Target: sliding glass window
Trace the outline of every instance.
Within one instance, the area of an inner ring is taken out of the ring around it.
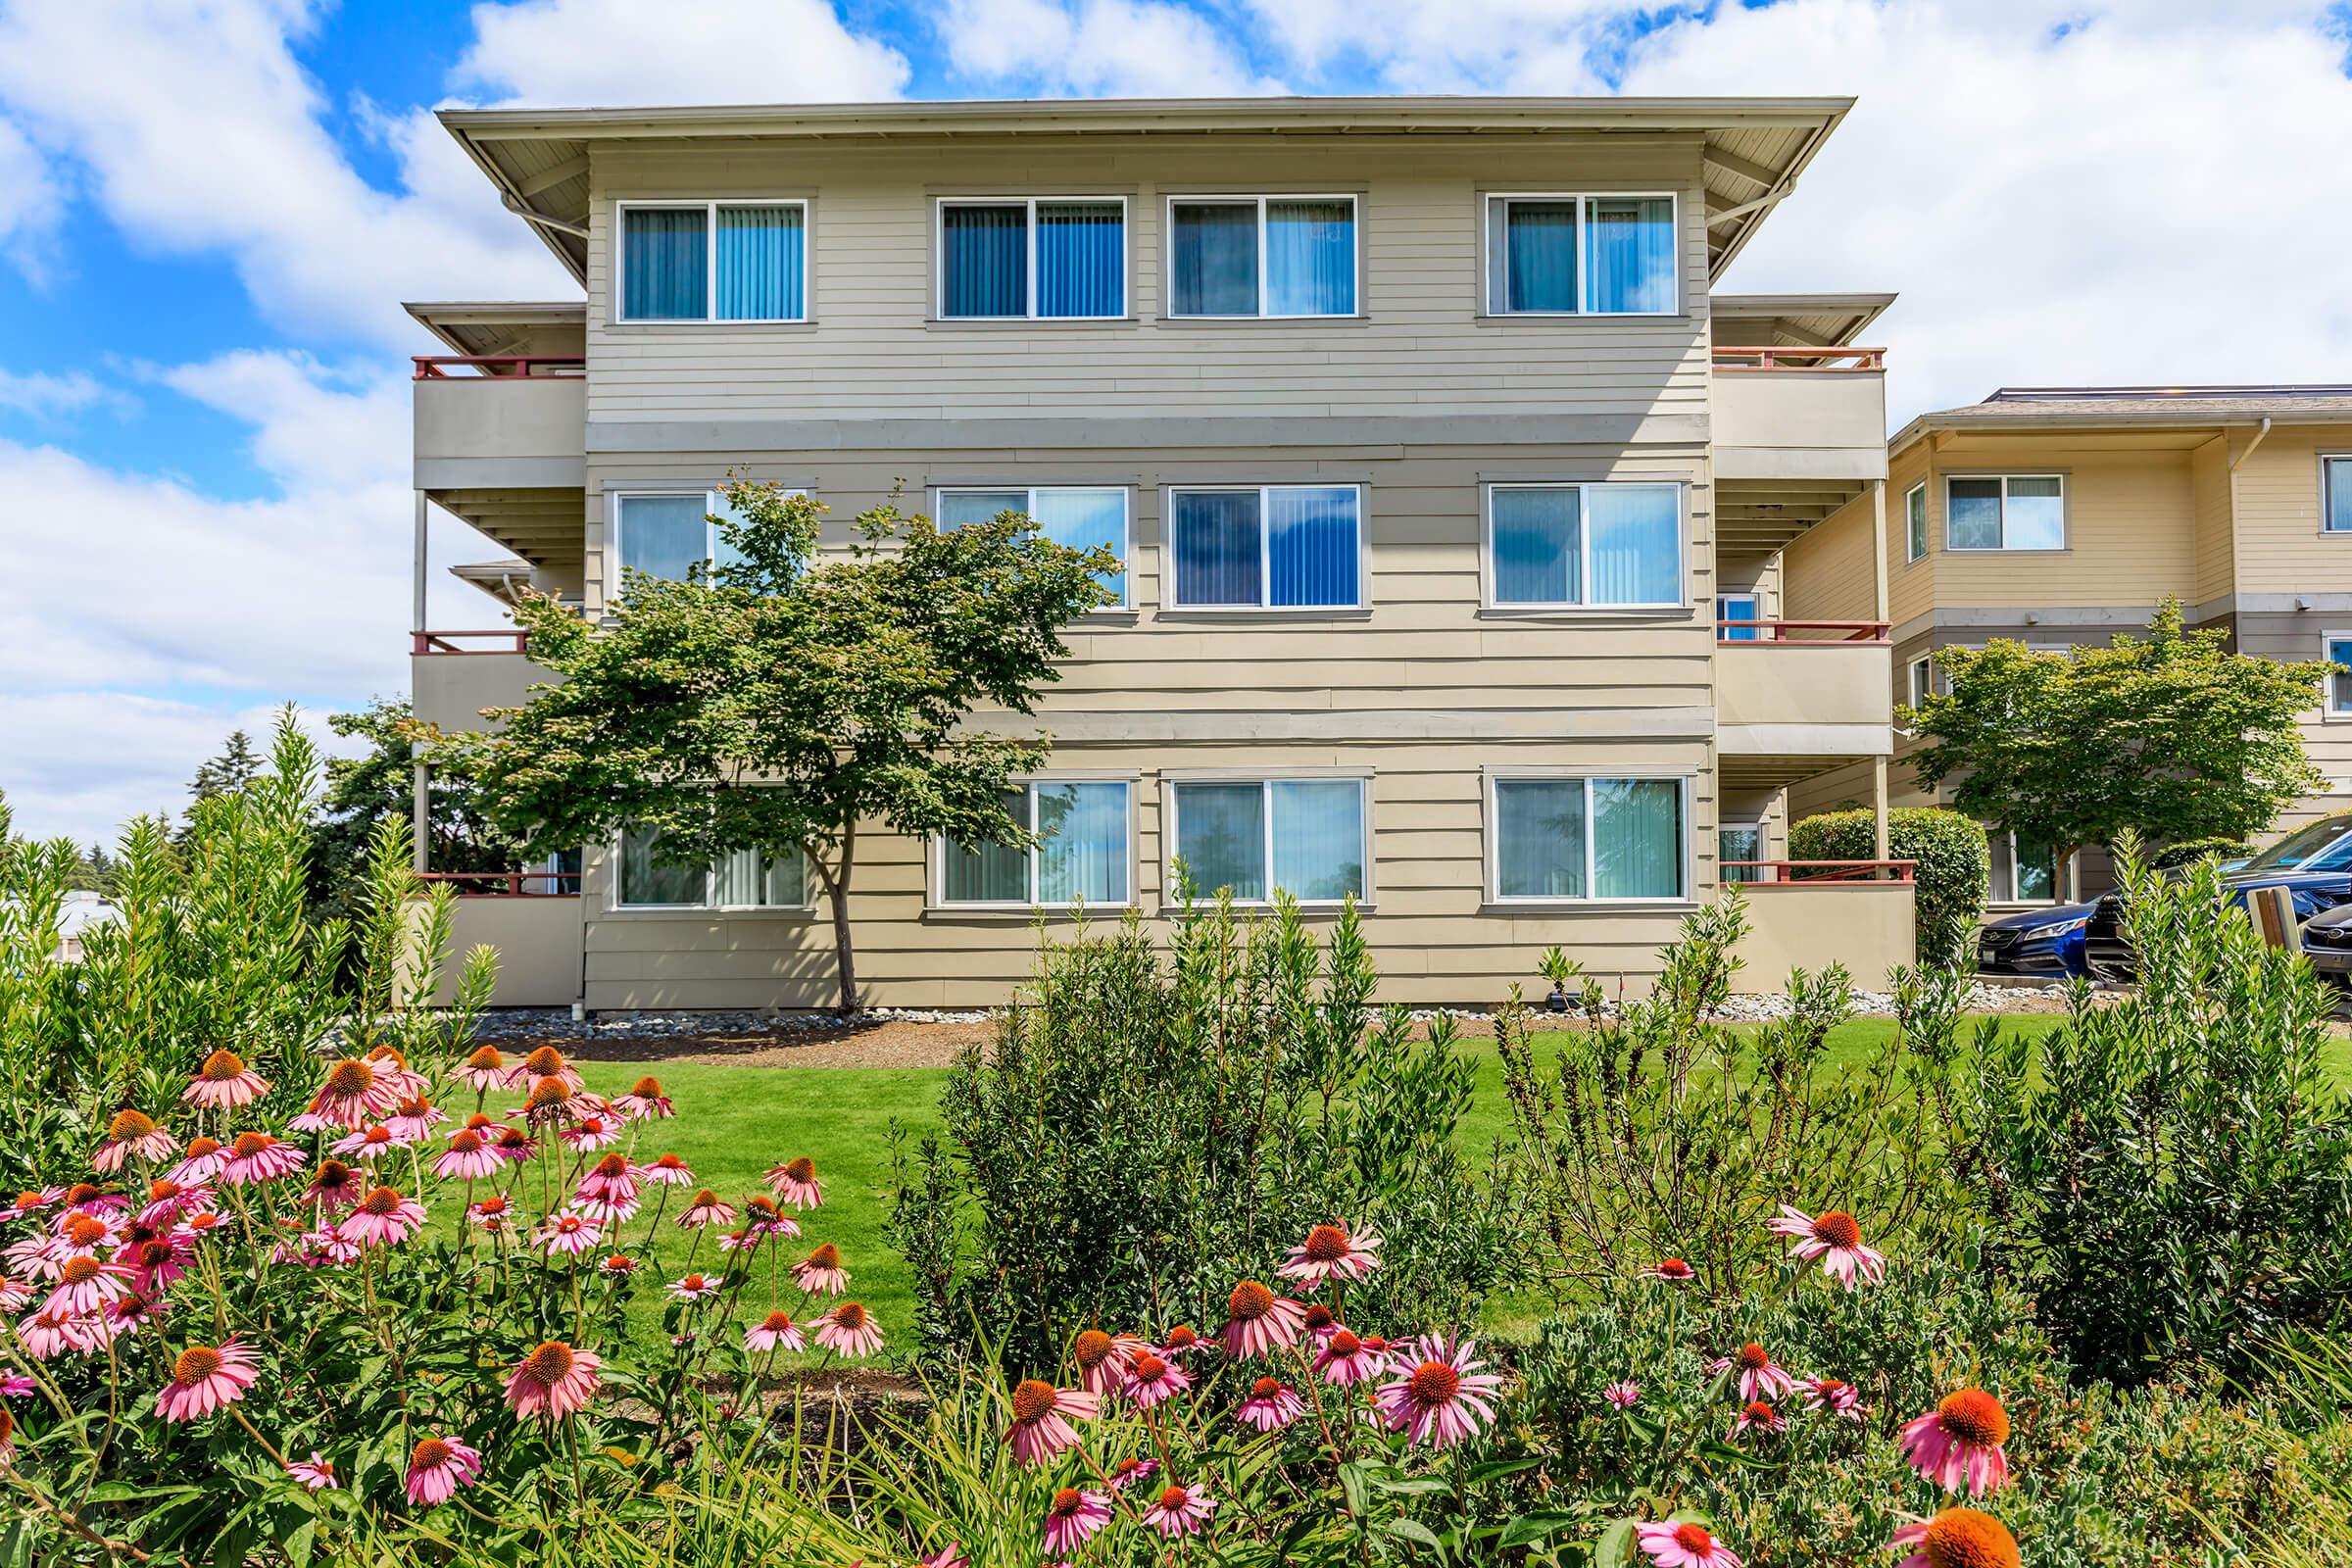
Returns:
[[[1499,608],[1528,609],[1595,607],[1665,608],[1685,604],[1681,486],[1674,484],[1623,483],[1559,484],[1496,483],[1488,486],[1491,603]]]
[[[1362,604],[1361,488],[1351,485],[1174,489],[1169,493],[1171,550],[1174,562],[1174,608],[1295,609],[1359,608]]]
[[[1601,195],[1492,195],[1487,206],[1488,313],[1492,315],[1672,315],[1679,309],[1677,200],[1670,194]]]
[[[2064,487],[2061,475],[1950,476],[1947,480],[1945,519],[1946,551],[2058,551],[2066,547]]]
[[[1023,907],[1073,906],[1115,906],[1131,903],[1130,783],[1123,781],[1044,779],[1018,786],[1006,794],[1004,804],[1007,816],[1039,835],[1040,846],[966,845],[948,835],[939,838],[939,895],[942,906]]]
[[[1365,896],[1367,853],[1367,780],[1308,778],[1177,783],[1172,786],[1175,851],[1182,872],[1200,897],[1208,898],[1227,888],[1238,903],[1270,903],[1273,891],[1286,892],[1304,903],[1333,903]]]
[[[1169,203],[1169,267],[1168,315],[1177,318],[1324,318],[1356,316],[1358,257],[1354,196],[1172,198]]]
[[[623,833],[618,844],[614,906],[627,908],[722,909],[801,909],[808,906],[805,860],[798,847],[772,851],[741,849],[721,858],[715,865],[675,863],[659,856],[659,833],[633,829]]]
[[[1026,514],[1047,539],[1076,550],[1108,549],[1124,563],[1128,560],[1128,491],[1123,487],[1036,487],[994,489],[941,489],[938,498],[938,522],[949,529],[982,522],[1007,512]],[[1119,597],[1113,609],[1129,605],[1126,571],[1102,575],[1100,580]]]
[[[1125,202],[1120,198],[1008,198],[942,200],[939,207],[939,315],[947,319],[1108,319],[1126,316]]]
[[[619,254],[615,294],[620,321],[799,321],[807,319],[807,203],[786,201],[624,204],[618,209]]]
[[[723,491],[615,494],[612,498],[612,543],[609,555],[621,568],[613,588],[623,587],[630,571],[673,581],[686,581],[697,569],[727,565],[737,559],[714,519],[736,515]]]
[[[1680,778],[1544,777],[1504,776],[1493,779],[1490,815],[1494,898],[1499,902],[1574,900],[1679,900],[1685,896],[1687,790]]]

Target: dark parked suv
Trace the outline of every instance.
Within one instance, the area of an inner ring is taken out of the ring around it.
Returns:
[[[2265,887],[2283,887],[2290,890],[2298,922],[2352,903],[2352,813],[2341,813],[2311,822],[2224,875],[2224,886],[2242,908],[2246,892]],[[2122,926],[2121,893],[2111,893],[2098,900],[2084,933],[2086,962],[2092,975],[2108,981],[2129,980],[2133,972],[2133,956]]]

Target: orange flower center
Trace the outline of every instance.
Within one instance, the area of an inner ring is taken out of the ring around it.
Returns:
[[[1693,1271],[1686,1261],[1678,1257],[1669,1257],[1662,1260],[1657,1266],[1657,1273],[1672,1278],[1682,1278],[1690,1276]]]
[[[494,1196],[480,1201],[477,1207],[484,1216],[493,1216],[505,1213],[509,1207],[508,1200],[502,1197]]]
[[[1839,1380],[1824,1378],[1817,1380],[1815,1387],[1816,1393],[1825,1399],[1833,1399],[1847,1389],[1848,1385]]]
[[[479,1133],[468,1128],[460,1130],[452,1135],[448,1144],[449,1152],[468,1153],[483,1150],[484,1142]]]
[[[421,1118],[429,1116],[433,1108],[428,1102],[421,1097],[413,1097],[401,1102],[397,1109],[397,1113],[404,1118]]]
[[[246,1063],[234,1054],[221,1048],[209,1054],[200,1068],[200,1077],[211,1082],[226,1082],[240,1077],[246,1069]]]
[[[594,1169],[595,1173],[608,1179],[622,1177],[628,1173],[629,1163],[625,1155],[616,1152],[608,1154],[598,1161]]]
[[[1042,1421],[1054,1410],[1058,1401],[1057,1392],[1053,1385],[1037,1379],[1028,1379],[1016,1386],[1010,1398],[1015,1421],[1026,1426]]]
[[[528,1108],[541,1111],[563,1104],[570,1099],[570,1092],[561,1080],[553,1077],[546,1077],[532,1087],[527,1100]]]
[[[1264,1285],[1255,1281],[1246,1280],[1235,1287],[1229,1298],[1229,1314],[1232,1319],[1245,1322],[1253,1321],[1271,1311],[1275,1298],[1272,1292]]]
[[[1261,1377],[1252,1385],[1252,1398],[1268,1398],[1280,1392],[1283,1386],[1279,1379],[1271,1377]]]
[[[1756,1400],[1746,1404],[1742,1414],[1750,1424],[1770,1424],[1776,1414],[1772,1406],[1768,1401]]]
[[[681,1158],[674,1153],[663,1153],[653,1162],[656,1167],[667,1170],[673,1170],[682,1168],[684,1163]]]
[[[1761,1370],[1771,1365],[1771,1357],[1763,1348],[1752,1342],[1742,1346],[1737,1355],[1738,1363],[1742,1370]]]
[[[182,1190],[178,1184],[168,1179],[159,1179],[151,1183],[149,1198],[151,1203],[170,1201],[177,1198]]]
[[[788,1161],[784,1167],[785,1175],[796,1182],[808,1182],[815,1178],[815,1169],[812,1158],[806,1156],[801,1156]]]
[[[633,1096],[640,1099],[658,1100],[662,1098],[662,1088],[658,1078],[649,1076],[639,1079],[630,1092]]]
[[[1090,1369],[1099,1366],[1112,1354],[1113,1343],[1109,1334],[1091,1328],[1077,1336],[1073,1348],[1074,1356],[1079,1367]],[[810,1262],[816,1262],[815,1255],[811,1254]]]
[[[494,1046],[483,1046],[471,1053],[466,1060],[466,1067],[478,1071],[496,1070],[504,1066],[504,1056]]]
[[[416,1444],[412,1456],[412,1467],[420,1470],[436,1469],[449,1462],[454,1456],[454,1450],[448,1443],[436,1438],[427,1438]]]
[[[141,1266],[151,1269],[160,1268],[173,1257],[175,1251],[170,1243],[159,1240],[142,1244],[138,1255]]]
[[[1328,1349],[1331,1354],[1341,1357],[1354,1356],[1361,1349],[1361,1343],[1351,1331],[1342,1328],[1335,1331],[1328,1342]]]
[[[173,1364],[173,1381],[181,1387],[193,1387],[220,1371],[223,1363],[223,1357],[218,1349],[201,1346],[192,1346],[180,1352]]]
[[[836,1307],[832,1315],[838,1327],[855,1332],[861,1329],[866,1325],[868,1314],[861,1304],[854,1301],[844,1301]]]
[[[1323,1224],[1312,1227],[1302,1249],[1308,1260],[1328,1264],[1347,1256],[1349,1250],[1348,1233],[1338,1225]]]
[[[720,1200],[714,1191],[708,1189],[703,1189],[698,1191],[690,1206],[694,1208],[704,1208],[717,1206]]]
[[[1053,1499],[1051,1512],[1055,1516],[1065,1518],[1073,1516],[1084,1503],[1083,1494],[1076,1489],[1064,1488],[1057,1491]]]
[[[380,1146],[390,1144],[392,1136],[389,1128],[381,1125],[375,1125],[366,1129],[363,1135],[363,1142],[368,1146]]]
[[[114,1142],[125,1142],[147,1137],[155,1132],[156,1128],[151,1118],[134,1109],[125,1109],[119,1112],[109,1124],[108,1139]]]
[[[273,1147],[276,1141],[269,1135],[257,1132],[245,1132],[237,1135],[231,1146],[232,1154],[236,1157],[249,1159],[259,1155]]]
[[[67,1260],[60,1272],[60,1281],[68,1286],[86,1282],[98,1276],[102,1271],[100,1263],[94,1258],[87,1256],[76,1256]]]
[[[507,1150],[528,1147],[528,1135],[519,1129],[510,1128],[503,1128],[498,1135],[497,1144],[500,1149]]]
[[[1945,1432],[1962,1441],[1984,1446],[1997,1446],[2005,1443],[2010,1433],[2010,1423],[2004,1408],[1995,1397],[1981,1390],[1964,1389],[1945,1397],[1937,1406],[1939,1421]]]
[[[76,1247],[86,1248],[94,1246],[109,1234],[105,1224],[86,1214],[73,1214],[65,1221],[64,1234],[70,1243]]]
[[[340,1097],[354,1097],[366,1094],[373,1087],[375,1078],[374,1070],[365,1061],[354,1059],[345,1059],[336,1063],[326,1075],[325,1086],[327,1093]]]
[[[1934,1568],[2019,1568],[2022,1556],[2011,1533],[1992,1516],[1972,1508],[1958,1507],[1942,1510],[1930,1522],[1922,1544]]]
[[[1199,1343],[1199,1335],[1187,1325],[1178,1325],[1169,1332],[1167,1342],[1171,1348],[1181,1349],[1189,1348]]]
[[[377,1187],[367,1194],[359,1205],[362,1210],[371,1215],[381,1217],[393,1215],[401,1203],[401,1195],[395,1190],[388,1187]]]
[[[793,1319],[788,1312],[779,1309],[770,1312],[763,1321],[762,1327],[770,1332],[779,1333],[790,1329],[793,1325]]]
[[[806,1261],[811,1268],[838,1269],[842,1260],[835,1244],[825,1243],[813,1250]],[[1082,1334],[1077,1343],[1077,1351],[1081,1364],[1092,1365],[1101,1359],[1101,1354],[1108,1354],[1108,1335],[1101,1335],[1103,1345],[1102,1351],[1090,1361],[1087,1355],[1088,1339],[1086,1334]],[[1097,1335],[1100,1331],[1086,1331]]]
[[[1677,1528],[1672,1538],[1677,1545],[1687,1552],[1702,1556],[1712,1552],[1715,1543],[1708,1531],[1694,1523],[1685,1523]]]
[[[387,1062],[397,1068],[406,1068],[407,1062],[406,1055],[393,1046],[387,1044],[375,1047],[368,1054],[368,1059],[370,1063]]]
[[[18,1193],[16,1197],[14,1206],[20,1209],[29,1209],[38,1204],[42,1196],[38,1191],[26,1190]]]
[[[545,1342],[526,1356],[520,1364],[520,1372],[544,1388],[553,1388],[570,1374],[574,1365],[574,1353],[568,1346],[561,1342]]]
[[[1164,1490],[1160,1496],[1158,1505],[1163,1511],[1174,1512],[1182,1510],[1190,1499],[1185,1487],[1172,1485]]]
[[[610,1270],[625,1272],[634,1268],[634,1260],[625,1254],[612,1254],[605,1261],[605,1267]]]
[[[1450,1364],[1440,1361],[1425,1361],[1418,1366],[1411,1376],[1408,1385],[1411,1396],[1418,1402],[1429,1405],[1448,1404],[1456,1397],[1460,1384],[1460,1375]]]
[[[1832,1210],[1822,1214],[1813,1222],[1811,1234],[1814,1238],[1836,1249],[1850,1250],[1858,1248],[1861,1240],[1858,1225],[1852,1216],[1845,1211]]]
[[[69,1209],[88,1202],[105,1195],[105,1190],[99,1186],[85,1183],[73,1186],[66,1195],[65,1202]]]
[[[1155,1383],[1168,1370],[1168,1363],[1155,1355],[1145,1352],[1138,1355],[1132,1365],[1132,1372],[1138,1380],[1148,1383]]]
[[[773,1219],[778,1213],[777,1207],[771,1200],[755,1195],[747,1198],[745,1201],[745,1210],[751,1217]]]
[[[220,1152],[222,1146],[219,1141],[208,1137],[199,1137],[190,1141],[186,1152],[192,1158],[208,1156]]]
[[[706,1277],[698,1273],[690,1273],[680,1281],[681,1288],[689,1292],[700,1292],[707,1284]]]
[[[551,1046],[543,1046],[532,1051],[524,1059],[524,1066],[527,1071],[537,1076],[548,1076],[563,1072],[566,1061],[559,1050]]]
[[[1304,1327],[1311,1331],[1320,1331],[1334,1326],[1336,1319],[1330,1308],[1321,1302],[1311,1304],[1307,1307],[1302,1320]]]

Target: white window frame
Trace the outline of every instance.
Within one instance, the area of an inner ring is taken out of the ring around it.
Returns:
[[[805,324],[813,319],[813,240],[811,205],[807,197],[727,197],[703,199],[629,199],[615,202],[613,219],[612,318],[616,325],[669,326],[703,324],[734,327],[764,324]],[[803,242],[801,292],[804,313],[796,317],[755,318],[719,318],[716,313],[718,278],[716,247],[716,212],[723,207],[786,207],[800,208]],[[706,287],[705,314],[700,318],[632,318],[624,316],[626,249],[625,214],[635,210],[696,210],[705,211]]]
[[[1908,488],[1904,498],[1904,519],[1906,534],[1906,564],[1914,564],[1925,559],[1929,551],[1931,526],[1929,517],[1927,481],[1923,480]]]
[[[1097,612],[1134,609],[1131,585],[1135,573],[1133,563],[1133,486],[1122,483],[1073,483],[1027,485],[1015,482],[997,484],[978,482],[932,486],[934,518],[944,511],[942,503],[949,496],[1022,492],[1027,499],[1026,514],[1034,519],[1037,495],[1060,491],[1116,491],[1123,497],[1119,556],[1122,566],[1115,583],[1120,597],[1116,604],[1097,607]],[[1359,497],[1359,533],[1361,503]]]
[[[1256,899],[1234,898],[1236,907],[1271,907],[1274,890],[1272,876],[1274,821],[1269,785],[1287,782],[1355,782],[1358,787],[1362,889],[1353,899],[1357,909],[1371,909],[1376,892],[1373,774],[1370,770],[1260,769],[1162,771],[1163,906],[1178,906],[1178,862],[1181,858],[1180,786],[1256,784],[1261,790],[1261,880],[1267,884],[1267,897]],[[1339,909],[1347,900],[1295,898],[1301,909]],[[1203,898],[1215,896],[1214,887],[1198,890]]]
[[[2321,716],[2325,722],[2352,722],[2352,707],[2337,707],[2335,699],[2335,687],[2336,675],[2331,672],[2323,677]],[[2352,630],[2325,631],[2320,636],[2320,661],[2334,662],[2330,650],[2338,642],[2352,643]]]
[[[684,486],[632,486],[607,490],[607,555],[610,564],[605,595],[608,601],[614,597],[622,584],[623,563],[624,501],[632,499],[683,499],[699,493]],[[718,526],[710,517],[725,511],[723,493],[715,488],[699,491],[705,502],[705,563],[714,563]],[[779,486],[782,496],[805,497],[814,493],[807,487]]]
[[[1725,832],[1744,830],[1754,832],[1757,840],[1757,861],[1769,859],[1770,841],[1767,822],[1760,813],[1720,815],[1716,825],[1718,858],[1717,864],[1718,886],[1747,886],[1770,878],[1764,869],[1756,869],[1751,877],[1737,882],[1725,875],[1721,850],[1721,837]]]
[[[2324,535],[2334,537],[2352,537],[2352,528],[2336,528],[2329,525],[2333,514],[2333,496],[2337,481],[2337,465],[2345,468],[2345,482],[2352,483],[2352,452],[2336,451],[2323,451],[2318,454],[2319,471],[2319,503],[2318,529]]]
[[[1368,486],[1360,482],[1344,481],[1297,481],[1263,484],[1204,482],[1167,484],[1162,495],[1166,564],[1163,612],[1284,616],[1358,612],[1369,609],[1369,542]],[[1270,494],[1282,490],[1342,490],[1355,492],[1357,544],[1354,600],[1339,605],[1274,605],[1268,599],[1271,589],[1270,539]],[[1255,605],[1188,603],[1179,596],[1182,584],[1176,545],[1175,498],[1181,494],[1256,493],[1260,503],[1259,529],[1260,601]]]
[[[2060,554],[2071,548],[2071,497],[2065,473],[2045,471],[1959,472],[1943,474],[1946,491],[1944,513],[1946,538],[1944,548],[1947,553],[1968,555],[2018,554]],[[2055,546],[2012,546],[2008,543],[2007,511],[2010,501],[2010,484],[2019,479],[2051,480],[2058,484],[2061,513],[2061,542]],[[1999,481],[2001,488],[2001,543],[1995,546],[1975,547],[1954,545],[1951,534],[1953,514],[1949,487],[1955,481]]]
[[[1927,697],[1937,695],[1935,686],[1937,674],[1933,652],[1906,662],[1908,699],[1905,706],[1916,708],[1923,707]]]
[[[1483,800],[1486,898],[1489,905],[1512,907],[1543,906],[1677,906],[1692,904],[1695,881],[1692,804],[1694,777],[1686,773],[1639,768],[1578,768],[1536,766],[1490,766],[1484,771]],[[1592,784],[1599,780],[1619,781],[1673,782],[1679,786],[1679,875],[1682,892],[1672,896],[1598,896],[1592,892],[1596,885]],[[1546,782],[1582,784],[1586,893],[1581,895],[1502,895],[1499,884],[1500,861],[1498,785],[1505,782]]]
[[[1167,320],[1323,320],[1359,319],[1365,316],[1366,270],[1364,260],[1361,196],[1353,192],[1283,192],[1252,195],[1188,192],[1167,194],[1164,208],[1166,263],[1162,298]],[[1271,201],[1344,201],[1349,204],[1354,302],[1356,309],[1349,313],[1271,313],[1267,308],[1270,299],[1267,233],[1267,205]],[[1174,206],[1188,204],[1210,205],[1241,205],[1253,202],[1257,213],[1257,312],[1253,314],[1184,314],[1174,311]]]
[[[1685,610],[1690,602],[1688,486],[1681,480],[1629,479],[1625,480],[1489,480],[1482,485],[1481,525],[1482,608],[1507,614],[1580,612],[1606,614],[1629,612]],[[1670,601],[1594,602],[1590,600],[1498,602],[1494,555],[1494,491],[1508,489],[1572,490],[1579,491],[1579,585],[1585,588],[1592,584],[1592,529],[1583,492],[1602,488],[1671,489],[1675,500],[1675,549],[1678,597]]]
[[[704,871],[704,899],[692,904],[646,904],[625,902],[622,863],[624,834],[614,833],[609,843],[611,875],[606,903],[608,912],[620,915],[684,912],[716,914],[808,915],[814,911],[813,877],[803,850],[802,903],[792,905],[723,905],[715,902],[717,871],[714,863]]]
[[[1590,317],[1608,318],[1674,318],[1687,313],[1683,253],[1685,241],[1680,214],[1680,193],[1670,190],[1587,191],[1489,191],[1482,203],[1479,247],[1483,315],[1501,319],[1539,318],[1569,319]],[[1587,256],[1588,205],[1594,200],[1668,200],[1674,236],[1674,307],[1664,312],[1605,311],[1592,308],[1592,278]],[[1512,310],[1495,298],[1494,213],[1497,202],[1576,202],[1577,208],[1574,241],[1579,309],[1572,311]]]
[[[1988,854],[1987,906],[2007,906],[2028,908],[2056,906],[2070,902],[2074,879],[2073,857],[2053,857],[2053,883],[2050,897],[2029,899],[2019,895],[2017,874],[2019,863],[2016,833],[2012,830],[2004,834],[1987,827],[1988,838],[2006,838],[2010,882],[2005,894],[1992,885],[1992,876],[1999,864]]]
[[[1066,770],[1023,776],[1008,781],[1008,786],[1023,788],[1028,798],[1030,827],[1035,830],[1037,788],[1061,784],[1117,784],[1126,791],[1125,845],[1127,899],[1119,903],[1086,904],[1088,911],[1119,912],[1139,907],[1139,772]],[[1039,856],[1036,848],[1025,850],[1027,898],[1022,900],[950,900],[946,891],[947,834],[935,833],[930,836],[928,859],[930,886],[929,907],[936,910],[961,912],[1017,912],[1025,915],[1039,909],[1067,909],[1067,904],[1042,905],[1038,899]]]
[[[933,255],[934,279],[933,319],[944,322],[1033,321],[1118,321],[1134,318],[1130,211],[1125,195],[1102,194],[1033,196],[944,196],[935,198]],[[1120,242],[1119,267],[1122,312],[1103,316],[1042,316],[1038,311],[1037,206],[1041,204],[1116,204],[1120,212]],[[1026,314],[1014,316],[949,316],[946,312],[945,214],[949,208],[960,206],[998,207],[1022,206],[1026,213],[1024,271]]]

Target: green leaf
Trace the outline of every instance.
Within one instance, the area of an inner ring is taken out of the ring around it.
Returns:
[[[1511,1520],[1500,1533],[1495,1544],[1498,1548],[1508,1549],[1545,1539],[1577,1523],[1577,1517],[1568,1513],[1552,1512],[1523,1515]]]
[[[1445,1545],[1438,1536],[1421,1524],[1409,1519],[1399,1518],[1387,1521],[1382,1528],[1387,1534],[1423,1544],[1443,1552]]]
[[[1632,1563],[1637,1522],[1629,1518],[1615,1521],[1603,1531],[1595,1545],[1592,1558],[1592,1568],[1629,1568]]]
[[[1467,1478],[1471,1484],[1478,1485],[1534,1468],[1543,1462],[1541,1455],[1515,1459],[1489,1461],[1470,1466]]]

